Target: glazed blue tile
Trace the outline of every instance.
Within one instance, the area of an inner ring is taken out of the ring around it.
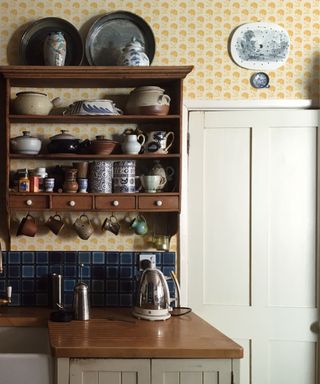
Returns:
[[[123,293],[132,293],[133,286],[132,281],[128,280],[129,281],[120,281],[120,292]]]
[[[23,293],[22,295],[21,293],[21,305],[26,306],[31,306],[35,305],[35,296],[32,294],[27,293]]]
[[[36,263],[39,264],[48,264],[49,262],[49,254],[48,252],[40,251],[35,253],[36,255]]]
[[[49,288],[48,284],[48,280],[47,278],[44,278],[40,279],[36,279],[36,284],[35,284],[37,293],[38,292],[47,292]]]
[[[115,279],[113,278],[118,278],[119,268],[116,266],[107,266],[106,269],[106,277],[108,278]]]
[[[133,301],[132,298],[132,294],[120,294],[119,297],[119,302],[120,306],[132,306]]]
[[[7,282],[6,286],[12,286],[12,292],[18,293],[19,291],[20,293],[21,288],[20,279],[9,279]]]
[[[43,293],[38,293],[35,295],[36,299],[36,305],[39,306],[48,306],[48,295]]]
[[[64,279],[64,291],[69,292],[73,292],[75,284],[76,284],[76,280],[74,279]]]
[[[21,294],[19,293],[12,293],[11,306],[17,306],[21,305]]]
[[[106,292],[109,293],[114,293],[118,292],[118,281],[116,280],[106,280]]]
[[[66,251],[68,252],[64,252],[64,260],[65,264],[76,264],[78,259],[78,253],[73,251]]]
[[[92,264],[104,264],[105,262],[105,257],[104,252],[92,252]]]
[[[107,265],[112,264],[118,264],[119,262],[119,253],[117,252],[106,252],[106,263]]]
[[[103,280],[92,280],[91,282],[92,288],[92,292],[104,292],[105,286],[105,281]]]
[[[91,274],[92,278],[97,279],[104,279],[105,277],[105,269],[104,265],[98,266],[96,265],[91,267]]]
[[[127,278],[132,278],[133,276],[133,268],[131,267],[120,267],[120,279]]]
[[[23,265],[22,268],[22,277],[25,278],[29,278],[34,277],[35,270],[34,266],[28,265]]]
[[[17,266],[9,265],[8,270],[8,277],[11,278],[15,278],[20,277],[20,266]]]
[[[49,263],[52,264],[62,264],[64,261],[64,254],[65,253],[56,251],[52,251],[50,252],[49,253]]]
[[[175,252],[164,252],[162,256],[162,264],[165,265],[175,265]]]
[[[34,281],[33,279],[25,280],[27,279],[21,281],[23,282],[21,283],[22,287],[22,292],[33,292],[34,290]]]
[[[62,274],[63,270],[63,269],[62,265],[51,265],[49,268],[49,273],[50,275],[54,273],[61,274]]]
[[[0,292],[3,293],[4,293],[6,289],[6,285],[5,280],[1,279],[0,282]]]
[[[8,264],[20,264],[21,262],[21,257],[20,252],[8,252],[7,255],[8,260]]]
[[[101,307],[104,306],[105,300],[105,295],[103,294],[95,293],[91,295],[91,303],[93,306],[97,306]]]
[[[79,279],[82,275],[82,278],[90,278],[91,276],[91,270],[90,266],[86,265],[82,266],[84,267],[78,267],[78,273]]]
[[[156,255],[156,263],[157,267],[161,265],[162,263],[162,254],[159,252],[157,252]]]
[[[163,274],[168,277],[172,276],[171,275],[171,273],[170,275],[171,271],[175,271],[175,267],[173,266],[163,266],[162,269]]]
[[[106,300],[105,302],[106,306],[119,306],[119,295],[117,294],[106,294]]]
[[[22,264],[34,264],[35,260],[35,257],[34,252],[22,252]]]
[[[75,278],[76,280],[77,276],[77,267],[75,265],[71,266],[72,265],[66,265],[68,266],[64,266],[64,270],[63,275],[64,277]]]
[[[42,265],[38,266],[37,264],[36,269],[36,277],[47,277],[48,275],[48,266],[46,265]]]
[[[79,264],[83,263],[84,264],[90,264],[91,260],[91,253],[89,252],[80,251],[78,256]]]
[[[133,253],[129,252],[124,252],[120,253],[120,264],[123,265],[123,264],[127,264],[131,265],[133,262]]]
[[[73,302],[73,294],[71,293],[65,293],[64,295],[63,302],[65,306],[71,306]]]

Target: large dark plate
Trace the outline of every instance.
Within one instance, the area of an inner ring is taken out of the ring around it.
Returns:
[[[99,66],[116,66],[119,56],[122,52],[122,50],[134,37],[144,45],[146,54],[149,58],[151,65],[155,52],[155,40],[152,29],[142,18],[132,13],[124,11],[116,11],[104,15],[96,20],[92,25],[87,35],[85,45],[85,53],[89,64]]]
[[[52,17],[48,17],[35,21],[27,27],[21,39],[20,46],[20,55],[23,63],[29,65],[44,65],[43,52],[43,43],[48,34],[54,32],[61,31],[66,39],[67,49],[65,65],[80,65],[83,57],[83,45],[81,37],[77,29],[70,23],[64,19]]]

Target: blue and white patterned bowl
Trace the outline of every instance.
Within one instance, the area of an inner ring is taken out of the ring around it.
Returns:
[[[82,100],[76,101],[67,107],[63,114],[68,115],[118,115],[123,114],[122,110],[116,107],[115,103],[111,100],[103,99],[98,100]]]

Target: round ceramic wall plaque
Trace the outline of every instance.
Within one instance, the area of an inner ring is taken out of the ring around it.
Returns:
[[[273,23],[257,22],[242,25],[235,30],[230,41],[230,53],[232,58],[236,64],[246,69],[267,70],[273,70],[283,65],[286,61],[289,55],[290,39],[287,31],[279,25]]]

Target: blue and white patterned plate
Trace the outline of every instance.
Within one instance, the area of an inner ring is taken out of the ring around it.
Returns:
[[[287,31],[279,25],[273,23],[257,22],[242,25],[235,30],[230,41],[230,54],[235,63],[241,67],[249,69],[266,70],[273,70],[283,65],[286,61],[289,55],[290,39]]]

